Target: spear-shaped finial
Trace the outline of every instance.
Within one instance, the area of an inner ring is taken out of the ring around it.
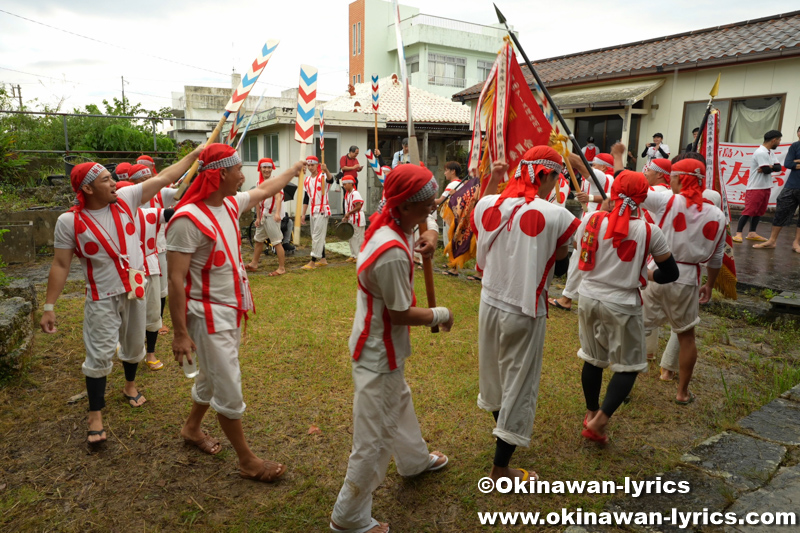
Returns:
[[[496,4],[493,4],[499,21],[502,24],[506,24],[506,19],[502,13],[499,9]]]

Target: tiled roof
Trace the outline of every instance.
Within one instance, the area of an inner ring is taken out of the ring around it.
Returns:
[[[546,86],[557,86],[616,79],[678,69],[718,66],[740,62],[800,55],[800,11],[684,33],[532,62]],[[472,99],[479,97],[483,82],[454,95],[453,100]],[[522,69],[530,83],[534,80],[524,64]]]
[[[411,103],[414,122],[429,123],[470,124],[470,111],[468,106],[411,86]],[[402,84],[392,77],[386,77],[379,80],[379,113],[386,116],[386,122],[406,122],[406,116],[404,94]],[[371,82],[355,84],[355,96],[345,95],[331,100],[320,106],[326,111],[334,111],[355,112],[372,114],[371,97],[372,93]]]

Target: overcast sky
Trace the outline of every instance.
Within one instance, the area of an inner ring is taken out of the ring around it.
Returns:
[[[259,95],[267,86],[269,95],[278,95],[282,89],[296,87],[301,62],[319,67],[319,97],[327,100],[344,92],[348,79],[348,0],[241,0],[234,2],[199,0],[139,0],[135,2],[104,2],[96,0],[4,0],[0,5],[0,83],[20,85],[24,101],[36,98],[53,106],[63,99],[62,111],[121,95],[121,75],[129,83],[124,88],[129,99],[151,109],[171,105],[171,91],[182,91],[183,85],[229,86],[232,68],[242,73],[268,38],[282,41],[252,94]],[[693,0],[665,0],[635,4],[620,0],[570,0],[566,2],[536,2],[529,0],[496,0],[510,22],[518,32],[529,58],[538,59],[784,13],[797,9],[797,0],[704,2]],[[496,22],[491,0],[406,0],[401,3],[421,8],[422,13],[484,24]],[[110,44],[90,40],[41,25],[49,25]]]

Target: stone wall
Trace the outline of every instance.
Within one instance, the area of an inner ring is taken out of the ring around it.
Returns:
[[[33,348],[33,332],[35,313],[38,306],[35,287],[33,283],[27,280],[14,280],[7,286],[0,288],[0,372],[16,368],[21,357],[30,354]]]

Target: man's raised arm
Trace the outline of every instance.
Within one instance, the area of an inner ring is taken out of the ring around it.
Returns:
[[[179,161],[163,170],[157,175],[143,182],[142,187],[142,203],[147,202],[158,193],[161,189],[169,186],[187,171],[198,157],[205,145],[200,145],[194,150]]]

